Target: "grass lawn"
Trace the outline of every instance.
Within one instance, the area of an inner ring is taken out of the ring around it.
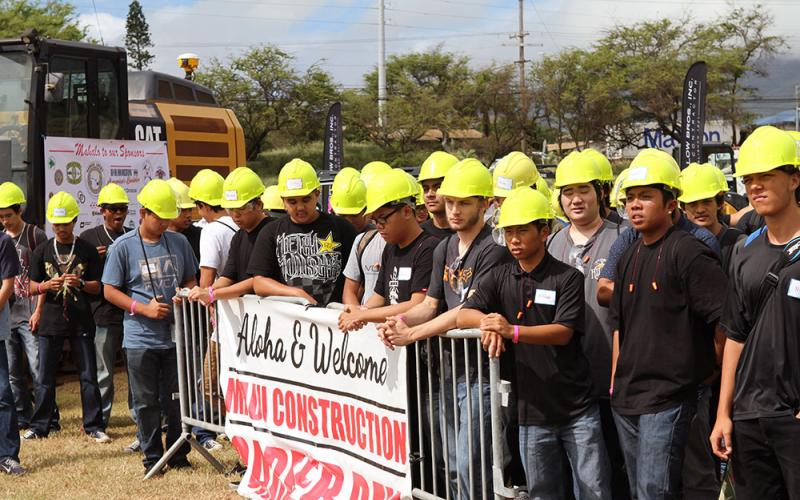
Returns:
[[[109,444],[98,444],[80,432],[81,416],[79,384],[73,376],[57,389],[57,397],[61,415],[62,432],[53,433],[45,440],[21,441],[21,462],[28,470],[28,474],[19,478],[0,475],[0,498],[39,499],[123,499],[190,498],[194,500],[206,499],[239,498],[234,492],[228,490],[228,478],[219,473],[194,450],[188,457],[193,466],[192,470],[169,471],[163,476],[144,481],[141,454],[124,454],[121,449],[135,438],[135,426],[128,415],[127,404],[127,378],[123,372],[118,372],[115,377],[116,394],[110,425],[106,432],[115,440]],[[237,454],[226,440],[223,449],[215,455],[228,470],[236,463]]]

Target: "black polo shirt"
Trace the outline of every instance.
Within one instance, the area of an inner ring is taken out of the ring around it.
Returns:
[[[638,415],[663,411],[695,397],[697,385],[711,375],[715,365],[713,346],[714,327],[722,312],[727,281],[716,254],[707,246],[688,233],[673,227],[657,242],[646,246],[641,238],[621,255],[609,316],[610,326],[620,332],[620,346],[611,404],[619,414]]]
[[[762,280],[783,249],[783,245],[774,245],[769,242],[766,229],[752,234],[741,248],[734,254],[731,266],[731,282],[724,314],[721,320],[721,326],[729,338],[744,344],[737,368],[733,408],[733,419],[740,420],[793,415],[800,411],[800,262],[796,262],[784,268],[779,275],[779,280],[771,297],[760,314],[756,309],[759,302],[759,292]]]
[[[572,329],[574,333],[567,345],[505,344],[513,350],[516,369],[516,393],[520,425],[545,425],[562,424],[579,416],[593,403],[590,367],[579,343],[584,327],[584,277],[579,271],[546,253],[540,264],[530,273],[525,272],[516,261],[495,268],[483,279],[473,295],[466,302],[464,307],[487,313],[500,313],[512,324],[531,326],[557,323]],[[517,317],[522,310],[522,317]]]
[[[433,253],[436,246],[440,241],[423,230],[413,242],[402,248],[394,244],[387,244],[382,254],[381,265],[374,290],[376,294],[383,297],[386,305],[397,304],[410,300],[413,293],[426,292],[429,285],[433,261]]]
[[[434,224],[433,219],[429,219],[424,221],[420,226],[425,232],[433,236],[438,240],[444,239],[456,233],[452,229],[448,228],[439,228]]]
[[[260,232],[269,223],[275,219],[267,216],[252,230],[249,232],[244,229],[239,229],[231,240],[228,257],[220,276],[230,279],[235,282],[239,282],[253,277],[247,271],[254,245]]]

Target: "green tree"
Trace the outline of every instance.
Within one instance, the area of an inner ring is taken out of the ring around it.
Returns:
[[[86,30],[78,22],[75,6],[68,2],[57,0],[47,0],[46,2],[25,0],[0,0],[0,38],[18,38],[22,32],[29,28],[35,28],[42,37],[78,41],[86,39]]]
[[[138,0],[134,0],[130,3],[126,23],[125,45],[127,49],[129,62],[128,65],[132,68],[140,71],[148,68],[155,57],[148,49],[153,47],[149,26],[145,18],[141,4]]]

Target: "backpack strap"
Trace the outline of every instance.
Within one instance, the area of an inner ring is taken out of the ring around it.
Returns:
[[[229,225],[224,222],[220,221],[221,220],[219,220],[213,221],[223,225],[229,229],[233,232],[236,233],[237,231],[236,229]]]
[[[762,227],[758,229],[749,235],[748,236],[745,241],[744,246],[746,247],[754,241],[760,236],[761,236],[766,229],[766,226],[762,226]]]
[[[772,296],[778,284],[780,276],[780,272],[786,267],[799,260],[800,260],[800,237],[796,237],[786,244],[779,257],[770,267],[768,271],[762,280],[759,290],[759,299],[756,317],[760,316],[761,313],[766,304]]]
[[[364,233],[356,249],[356,254],[358,267],[360,275],[360,283],[363,284],[365,283],[365,273],[362,272],[362,257],[364,252],[366,248],[378,233],[378,229],[370,229]]]

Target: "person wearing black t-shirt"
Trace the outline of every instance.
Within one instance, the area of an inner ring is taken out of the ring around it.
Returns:
[[[713,452],[723,460],[731,460],[736,498],[743,499],[800,498],[800,356],[800,260],[791,261],[787,256],[798,251],[800,243],[800,181],[793,139],[784,132],[772,127],[762,127],[755,130],[741,146],[736,175],[742,177],[754,210],[766,223],[766,227],[750,235],[733,256],[731,268],[731,284],[721,326],[727,336],[724,350],[720,396],[716,422],[710,437]]]
[[[94,338],[95,326],[89,295],[98,295],[101,290],[100,279],[102,268],[100,257],[94,246],[73,234],[76,219],[79,213],[78,204],[72,196],[64,192],[58,192],[48,201],[47,216],[56,236],[37,248],[32,257],[30,275],[31,294],[46,294],[41,321],[38,329],[40,366],[35,408],[28,431],[23,436],[26,440],[48,437],[56,399],[56,377],[65,338],[69,339],[73,360],[79,371],[84,432],[99,444],[111,442],[105,430],[98,384]]]
[[[110,418],[114,396],[113,374],[117,353],[121,350],[123,332],[122,323],[124,311],[106,301],[102,294],[91,298],[91,304],[96,326],[94,340],[95,344],[98,382],[102,404],[103,420],[107,428]],[[102,266],[104,267],[107,250],[119,236],[131,230],[123,225],[128,213],[129,199],[123,188],[113,183],[108,183],[98,195],[98,203],[104,222],[81,233],[80,238],[93,245],[99,254]]]
[[[723,301],[719,290],[725,290],[727,280],[716,255],[693,236],[672,226],[672,214],[677,208],[676,193],[680,189],[679,174],[672,158],[645,150],[634,159],[622,188],[627,199],[626,208],[633,226],[642,237],[621,256],[609,316],[613,334],[611,402],[634,498],[681,498],[681,475],[690,422],[695,412],[699,390],[708,390],[702,384],[713,375],[715,366],[715,326],[721,314]],[[721,335],[716,335],[718,341],[721,346]]]
[[[380,181],[374,181],[367,192],[367,212],[386,244],[374,292],[363,308],[348,307],[339,317],[339,328],[345,332],[359,329],[367,322],[384,322],[387,317],[401,314],[424,300],[430,280],[433,251],[438,243],[437,239],[422,231],[416,219],[414,202],[416,185],[415,179],[401,170],[396,169],[382,174]]]
[[[321,212],[316,208],[320,193],[320,182],[314,169],[309,163],[295,158],[282,168],[278,180],[279,191],[287,210],[287,216],[268,225],[259,235],[254,246],[247,272],[254,276],[254,290],[260,296],[292,296],[304,298],[313,304],[325,305],[331,302],[341,302],[344,279],[342,272],[356,234],[352,224],[337,216]]]
[[[424,205],[431,218],[420,223],[420,227],[426,232],[441,240],[453,235],[455,231],[450,228],[446,212],[444,197],[437,193],[447,172],[459,161],[454,155],[441,151],[435,151],[421,165],[418,177],[418,181],[422,188]]]
[[[597,400],[592,394],[591,370],[580,344],[585,324],[584,277],[578,270],[552,257],[545,248],[553,215],[549,201],[540,193],[527,188],[517,188],[505,201],[496,227],[503,228],[507,247],[517,261],[499,266],[485,278],[458,314],[458,327],[463,328],[480,328],[483,346],[493,358],[505,350],[505,340],[512,340],[517,380],[526,382],[517,385],[516,396],[519,424],[519,446],[529,491],[541,498],[566,498],[564,470],[561,457],[566,452],[574,478],[574,489],[578,498],[610,499],[610,472]]]

